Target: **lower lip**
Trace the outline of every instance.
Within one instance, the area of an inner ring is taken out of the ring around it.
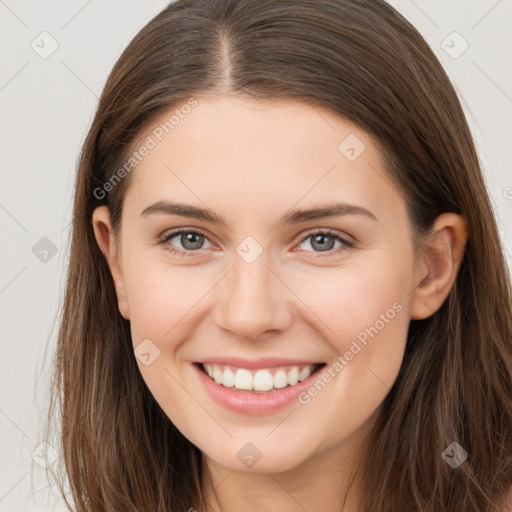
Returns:
[[[278,390],[260,394],[248,393],[231,388],[226,387],[217,383],[202,371],[198,364],[192,364],[206,390],[215,401],[227,408],[239,413],[250,414],[265,414],[277,411],[296,400],[299,394],[307,390],[313,381],[320,377],[325,366],[320,368],[306,379],[293,386],[288,386]]]

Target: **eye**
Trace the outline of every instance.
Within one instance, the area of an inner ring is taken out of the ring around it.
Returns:
[[[186,254],[189,253],[194,252],[204,248],[203,245],[207,240],[206,236],[199,232],[185,228],[183,229],[176,230],[163,236],[159,241],[160,244],[164,245],[167,250],[187,256],[192,254]],[[175,247],[176,242],[182,246],[180,247]],[[174,238],[178,240],[173,243],[171,242]]]
[[[326,229],[327,230],[316,231],[303,238],[299,247],[307,243],[313,250],[313,252],[330,252],[334,249],[344,248],[350,248],[354,247],[354,244],[342,237],[332,230]],[[337,241],[339,245],[335,247]],[[307,248],[302,250],[308,250]]]
[[[195,252],[213,246],[206,236],[200,232],[195,230],[185,228],[181,228],[165,235],[157,242],[164,246],[166,250],[184,256],[193,256]],[[354,247],[354,243],[345,239],[334,231],[329,229],[325,229],[312,232],[303,238],[299,246],[303,250],[308,252],[327,253],[327,256],[333,253],[338,253],[337,249],[350,248]],[[308,243],[313,252],[302,246]],[[210,246],[204,247],[206,241]]]

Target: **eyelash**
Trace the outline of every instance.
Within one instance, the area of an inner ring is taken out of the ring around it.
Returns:
[[[201,250],[189,251],[184,251],[176,248],[169,244],[168,245],[169,240],[183,233],[190,233],[208,238],[205,234],[193,229],[181,228],[163,235],[158,241],[158,244],[164,246],[165,249],[172,253],[175,253],[181,256],[187,257],[192,256]],[[299,243],[300,244],[312,237],[316,235],[327,235],[341,242],[344,247],[340,247],[336,249],[332,249],[324,252],[328,256],[334,254],[341,250],[354,248],[354,243],[342,237],[334,230],[327,228],[326,229],[309,232],[306,236],[301,239]],[[309,252],[317,252],[320,257],[323,257],[322,251],[306,251]]]

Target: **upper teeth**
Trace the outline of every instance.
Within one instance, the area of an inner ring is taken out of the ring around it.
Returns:
[[[225,365],[209,364],[203,364],[208,375],[218,384],[228,387],[234,387],[241,390],[267,391],[273,388],[277,389],[286,387],[288,385],[292,386],[308,378],[315,369],[316,365],[281,367],[278,369],[260,369],[253,371],[247,369],[230,367]]]

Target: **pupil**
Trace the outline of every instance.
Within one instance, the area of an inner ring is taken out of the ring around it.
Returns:
[[[329,250],[333,248],[334,239],[333,237],[320,234],[313,237],[313,248],[317,248],[321,251],[325,251]],[[315,246],[315,244],[320,244],[316,247]],[[325,241],[328,240],[328,242]]]
[[[193,233],[187,233],[182,235],[181,240],[182,245],[187,249],[191,249],[192,250],[201,248],[202,242],[202,235],[200,235]],[[198,238],[195,240],[193,239]]]

